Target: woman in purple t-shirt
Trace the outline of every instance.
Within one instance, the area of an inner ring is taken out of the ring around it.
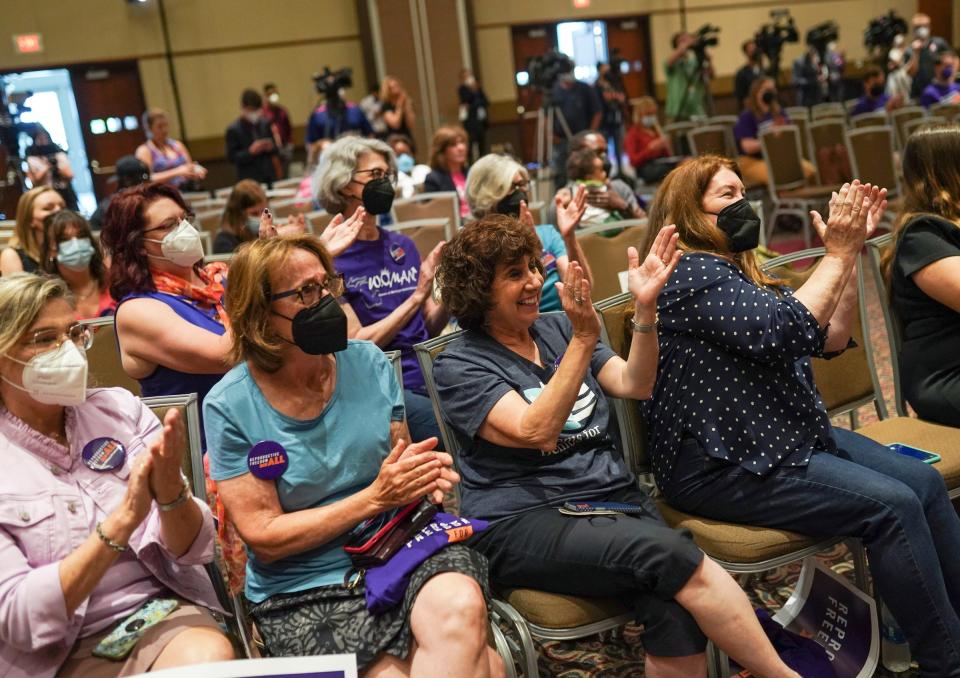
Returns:
[[[438,244],[422,263],[414,242],[404,235],[377,227],[377,215],[390,212],[395,192],[397,171],[393,150],[382,141],[346,136],[325,149],[317,178],[316,198],[329,213],[341,212],[347,218],[362,214],[362,225],[355,242],[335,259],[335,267],[344,277],[343,307],[349,321],[349,337],[370,340],[385,350],[401,350],[404,396],[409,430],[416,441],[440,435],[413,346],[440,333],[450,317],[432,295],[433,281],[443,243]]]

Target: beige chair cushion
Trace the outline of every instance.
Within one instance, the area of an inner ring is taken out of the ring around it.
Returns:
[[[553,629],[568,629],[595,623],[630,612],[618,599],[598,598],[585,598],[530,589],[505,589],[501,597],[512,606],[527,620],[535,625]]]
[[[814,200],[821,199],[828,200],[831,196],[833,191],[839,190],[840,186],[833,187],[815,186],[806,186],[800,188],[778,192],[779,197],[783,199],[805,199]]]
[[[883,444],[898,442],[934,452],[941,456],[941,461],[932,465],[943,475],[948,490],[960,487],[960,429],[936,424],[909,417],[892,417],[858,428],[857,432]]]
[[[666,522],[675,529],[685,529],[691,532],[695,543],[708,555],[716,560],[734,563],[755,563],[786,555],[815,545],[823,540],[809,537],[789,531],[721,522],[684,513],[671,507],[663,501],[658,501],[657,506]]]

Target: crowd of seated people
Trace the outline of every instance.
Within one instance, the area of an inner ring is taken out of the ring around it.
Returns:
[[[222,610],[203,566],[213,560],[217,534],[208,504],[193,497],[181,470],[185,421],[176,411],[160,419],[122,388],[88,388],[86,355],[93,338],[84,320],[115,313],[117,361],[146,396],[198,394],[201,446],[218,513],[246,548],[244,593],[264,646],[273,657],[353,653],[364,676],[423,675],[441,665],[448,676],[502,677],[504,663],[487,641],[493,592],[514,587],[623,601],[644,628],[645,671],[651,676],[706,676],[708,640],[757,677],[799,676],[771,645],[741,587],[683,531],[671,529],[619,451],[617,422],[608,398],[623,399],[645,419],[654,480],[670,507],[713,520],[863,542],[879,593],[902,628],[924,676],[960,676],[960,523],[938,470],[831,423],[814,379],[810,358],[832,359],[853,345],[859,253],[884,217],[887,190],[855,181],[843,185],[811,220],[827,252],[803,284],[793,290],[763,271],[755,254],[761,221],[746,199],[746,189],[768,181],[759,139],[763,129],[790,124],[772,78],[755,77],[734,130],[739,157],[674,158],[651,97],[639,100],[623,149],[643,182],[659,185],[647,213],[625,173],[612,174],[605,135],[589,128],[571,137],[564,184],[534,218],[530,172],[517,158],[490,152],[468,166],[469,134],[454,124],[433,133],[428,167],[415,161],[413,104],[398,79],[387,76],[378,90],[383,139],[332,134],[326,108],[310,118],[317,166],[304,182],[310,201],[334,216],[320,235],[310,234],[303,214],[275,220],[262,182],[281,173],[273,129],[257,92],[244,94],[243,116],[232,125],[230,154],[240,167],[264,165],[232,188],[210,253],[183,192],[206,174],[180,142],[170,139],[167,114],[152,108],[143,119],[151,138],[137,150],[121,188],[104,203],[98,232],[51,187],[36,187],[19,198],[14,237],[0,253],[0,453],[16,473],[0,483],[0,675],[115,676],[231,658],[237,653],[216,619]],[[960,365],[952,348],[960,325],[960,126],[914,132],[901,152],[905,199],[885,268],[903,337],[901,380],[907,400],[923,420],[960,428]],[[458,485],[462,515],[488,522],[488,529],[432,555],[414,569],[394,606],[375,612],[343,546],[369,537],[401,508],[423,497],[441,504]],[[631,342],[622,358],[603,340],[592,293],[599,262],[588,262],[576,232],[581,227],[648,217],[647,238],[624,251]],[[413,239],[386,226],[396,197],[456,191],[461,211],[451,239],[421,253]],[[101,657],[100,642],[132,613],[172,598],[177,609],[150,628],[121,662]],[[956,100],[956,55],[944,49],[933,57],[921,104]],[[868,71],[855,112],[892,111],[905,101],[885,94],[883,71]],[[631,503],[637,512],[587,520],[560,514],[559,506],[577,500]],[[435,361],[433,399],[413,347],[443,333],[461,331]],[[279,479],[256,473],[248,458],[264,442],[281,447],[287,464]],[[439,415],[457,441],[458,459],[444,450]],[[399,375],[383,352],[399,351]]]

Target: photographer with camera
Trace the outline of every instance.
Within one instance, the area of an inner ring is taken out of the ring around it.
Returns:
[[[78,207],[78,199],[71,182],[74,176],[72,168],[66,153],[61,147],[53,143],[47,130],[38,123],[34,129],[32,145],[27,148],[25,155],[28,168],[27,175],[34,187],[45,186],[51,187],[59,193],[65,202],[66,208],[76,211]]]
[[[934,75],[934,66],[940,53],[946,51],[952,51],[949,43],[941,37],[931,36],[930,17],[922,13],[917,13],[912,18],[911,22],[914,40],[904,54],[907,71],[913,78],[911,89],[911,98],[919,99],[928,85],[932,82]]]
[[[567,184],[566,163],[570,147],[570,138],[583,131],[599,129],[602,120],[603,108],[600,98],[593,87],[576,79],[573,73],[573,62],[567,56],[557,52],[551,52],[543,56],[541,71],[544,80],[553,80],[553,86],[549,91],[549,105],[556,107],[553,132],[553,155],[552,162],[555,184],[558,188]]]
[[[753,81],[764,74],[762,66],[762,55],[755,40],[751,38],[742,43],[741,48],[746,58],[746,63],[736,72],[734,80],[734,90],[738,108],[742,109]]]
[[[242,93],[241,102],[242,115],[227,128],[225,137],[227,157],[235,165],[237,182],[244,179],[252,179],[260,183],[272,184],[279,174],[279,160],[277,154],[277,145],[272,127],[262,116],[263,101],[259,93],[252,89],[247,89]]]
[[[598,77],[594,85],[602,106],[601,131],[603,135],[614,150],[612,157],[616,161],[616,173],[620,174],[620,159],[623,155],[624,117],[627,96],[624,89],[619,66],[624,60],[617,55],[617,50],[613,50],[613,57],[610,63],[597,63]]]
[[[671,43],[674,51],[665,62],[665,69],[667,77],[667,92],[665,112],[668,119],[672,121],[684,121],[706,116],[706,107],[707,83],[714,75],[711,61],[705,50],[709,46],[717,45],[716,28],[706,24],[695,34],[680,32],[672,36]]]
[[[792,83],[797,93],[797,105],[809,107],[821,103],[827,99],[828,89],[828,72],[820,57],[816,47],[808,43],[807,47],[803,54],[795,59],[792,66]]]
[[[343,91],[352,87],[352,71],[348,68],[342,68],[336,71],[331,71],[329,66],[325,66],[323,72],[313,76],[316,90],[323,98],[323,103],[317,106],[309,118],[306,136],[307,145],[312,154],[322,140],[334,140],[343,134],[350,133],[366,137],[373,136],[374,132],[370,122],[360,107],[343,99]]]

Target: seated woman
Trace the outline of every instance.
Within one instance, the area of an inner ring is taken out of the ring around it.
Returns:
[[[864,542],[877,587],[908,639],[923,676],[960,676],[960,524],[938,470],[850,431],[833,428],[813,379],[810,356],[831,357],[846,348],[858,307],[855,266],[864,242],[880,220],[885,206],[885,190],[859,184],[845,185],[831,201],[827,224],[815,211],[811,216],[827,252],[805,283],[792,293],[762,272],[752,251],[758,242],[760,220],[751,210],[735,163],[719,156],[702,156],[681,165],[662,183],[650,215],[652,228],[675,222],[683,256],[659,297],[660,357],[658,377],[648,412],[652,464],[658,486],[672,507],[717,520],[794,531],[817,538],[855,537]]]
[[[261,218],[268,202],[266,194],[258,182],[246,178],[236,184],[228,197],[221,222],[220,229],[214,240],[213,246],[214,254],[224,254],[234,252],[240,244],[258,237]]]
[[[422,190],[425,179],[431,172],[430,166],[423,164],[418,164],[413,152],[412,140],[404,134],[392,134],[387,137],[386,142],[392,149],[396,157],[398,186],[400,190],[400,197],[409,198],[417,192],[418,188]]]
[[[403,395],[390,362],[373,343],[347,339],[347,320],[335,298],[343,292],[343,278],[335,273],[331,258],[316,237],[307,235],[258,241],[240,250],[234,260],[228,287],[230,321],[234,329],[231,357],[235,366],[210,393],[204,405],[211,470],[228,513],[248,547],[246,589],[258,627],[272,655],[310,655],[353,652],[366,675],[418,675],[428,667],[450,676],[503,675],[499,657],[486,646],[486,561],[464,545],[452,545],[429,558],[414,571],[401,604],[375,616],[366,607],[364,585],[344,586],[351,562],[342,548],[348,532],[373,528],[363,522],[429,494],[436,500],[457,481],[450,455],[434,452],[435,438],[411,445],[404,421]],[[283,449],[288,463],[281,476],[264,476],[248,466],[248,454],[267,440]]]
[[[564,204],[562,196],[555,196],[556,227],[550,224],[535,225],[532,215],[528,209],[530,178],[526,168],[508,156],[489,153],[474,164],[468,178],[467,193],[472,215],[478,219],[498,212],[518,219],[534,233],[541,244],[537,254],[545,280],[542,293],[539,298],[539,310],[544,312],[561,310],[560,297],[554,285],[566,275],[570,261],[578,263],[588,281],[593,281],[589,265],[575,234],[576,229],[586,208],[586,191],[580,190]]]
[[[61,210],[50,215],[44,220],[45,236],[43,249],[47,254],[44,268],[46,272],[59,276],[65,280],[72,294],[78,320],[112,315],[116,308],[116,302],[111,296],[102,254],[98,242],[94,239],[88,223],[81,215],[69,210]]]
[[[672,151],[670,140],[662,131],[657,114],[657,104],[653,97],[643,95],[634,106],[632,124],[627,131],[624,146],[631,164],[638,175],[646,184],[657,184],[678,164],[676,158],[671,159]]]
[[[918,130],[909,138],[903,152],[902,169],[904,176],[905,205],[896,229],[897,237],[892,259],[885,262],[891,289],[891,304],[902,327],[902,348],[900,356],[900,380],[907,400],[922,419],[960,428],[960,355],[955,349],[960,330],[960,207],[955,200],[960,194],[960,177],[955,170],[960,158],[960,130],[956,126]]]
[[[762,155],[760,133],[768,128],[791,124],[789,116],[782,110],[777,95],[776,82],[770,77],[761,77],[754,80],[750,87],[744,109],[734,127],[734,135],[739,155],[737,161],[743,176],[743,181],[747,188],[766,186],[768,182],[768,174],[767,167]],[[806,160],[801,160],[805,177],[809,182],[816,174],[816,168]]]
[[[462,511],[494,522],[470,542],[490,559],[492,581],[503,587],[526,587],[587,597],[616,597],[629,603],[645,627],[646,671],[649,676],[705,676],[705,638],[700,628],[738,662],[765,677],[797,675],[781,662],[764,635],[746,597],[729,575],[700,551],[688,535],[667,528],[648,495],[641,490],[612,442],[608,397],[647,399],[653,387],[657,366],[656,297],[679,259],[672,227],[663,229],[642,265],[636,249],[628,249],[629,287],[635,302],[636,333],[626,362],[599,340],[600,322],[591,302],[589,286],[578,263],[569,264],[563,283],[556,283],[565,314],[540,318],[537,300],[545,288],[539,241],[531,229],[504,215],[490,215],[460,230],[444,251],[439,272],[443,301],[467,332],[438,356],[434,370],[442,412],[462,443]],[[565,503],[583,500],[627,502],[640,508],[640,514],[587,519],[562,515],[557,509]]]
[[[4,468],[17,470],[0,477],[0,577],[3,583],[0,601],[0,674],[13,678],[56,675],[62,678],[128,675],[193,663],[233,659],[233,649],[206,608],[218,608],[217,599],[203,566],[214,558],[214,525],[207,505],[192,497],[181,472],[183,421],[174,410],[161,422],[125,389],[86,389],[86,350],[91,345],[90,331],[75,321],[76,313],[66,284],[60,279],[19,273],[0,280],[0,458]],[[150,601],[171,598],[180,602],[177,610],[149,628],[123,661],[92,657],[92,650],[125,619]]]
[[[404,397],[410,430],[415,442],[440,435],[413,346],[439,333],[449,320],[447,314],[433,298],[433,279],[443,243],[438,244],[422,263],[413,240],[400,233],[385,230],[377,226],[377,215],[388,214],[393,203],[396,166],[392,150],[384,142],[356,137],[344,137],[330,145],[324,153],[324,161],[318,170],[317,199],[329,213],[340,212],[363,223],[355,242],[335,258],[335,267],[345,278],[344,301],[351,337],[370,340],[385,350],[400,350],[402,354]]]
[[[198,163],[194,162],[184,144],[169,137],[169,119],[166,111],[158,108],[151,108],[143,114],[143,127],[149,139],[135,149],[135,156],[149,168],[151,181],[169,184],[182,190],[192,183],[203,180],[207,174],[207,170]]]
[[[424,192],[456,191],[459,198],[460,218],[465,219],[471,214],[466,192],[467,175],[468,139],[466,131],[458,125],[447,125],[439,127],[434,134],[431,145],[430,161],[432,170],[424,180]]]
[[[17,272],[37,273],[43,271],[43,262],[46,257],[43,246],[44,240],[44,220],[48,215],[65,208],[65,203],[61,195],[51,187],[41,186],[29,190],[21,195],[17,205],[14,235],[0,254],[0,275],[7,275]]]

